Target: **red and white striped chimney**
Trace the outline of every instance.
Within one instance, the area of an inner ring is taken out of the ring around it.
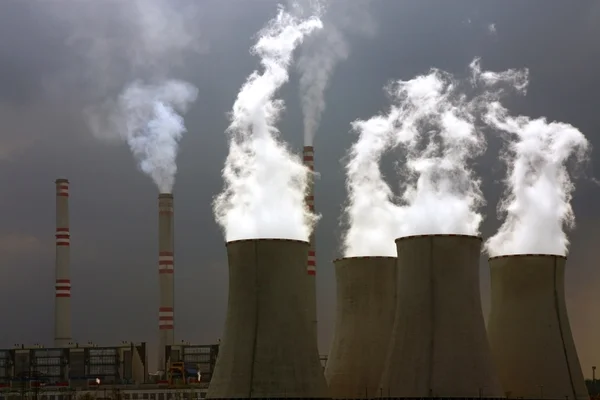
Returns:
[[[63,347],[68,345],[71,340],[71,292],[70,269],[70,239],[69,216],[69,207],[68,203],[69,193],[69,181],[66,179],[58,179],[55,181],[56,187],[56,235],[55,284],[55,330],[54,343],[56,347]]]
[[[314,230],[310,236],[309,240],[310,244],[309,248],[307,264],[308,284],[307,286],[308,310],[309,319],[312,325],[313,333],[316,338],[317,334],[317,313],[316,290],[316,262],[315,239]],[[303,151],[303,160],[305,165],[312,171],[314,171],[314,148],[311,146],[304,146]],[[309,178],[309,183],[307,193],[305,199],[305,203],[309,210],[314,211],[314,178],[311,174]]]
[[[173,215],[174,211],[173,202],[173,195],[169,193],[161,193],[158,198],[159,202],[159,224],[158,228],[159,240],[159,278],[160,292],[159,296],[160,300],[159,309],[159,335],[158,366],[159,370],[164,371],[166,366],[165,351],[166,345],[174,345],[174,265],[173,234],[174,230]]]

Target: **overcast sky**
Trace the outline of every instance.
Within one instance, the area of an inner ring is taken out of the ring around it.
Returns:
[[[83,118],[83,107],[115,93],[130,79],[145,76],[145,68],[130,68],[128,47],[113,49],[116,43],[134,43],[132,30],[115,2],[100,0],[102,12],[86,10],[85,2],[6,0],[0,2],[0,273],[0,347],[18,343],[51,345],[53,336],[54,276],[54,179],[66,176],[71,182],[72,288],[73,338],[109,346],[122,340],[146,341],[154,346],[157,340],[157,188],[138,168],[126,144],[105,142],[93,136]],[[326,353],[332,336],[335,290],[332,260],[338,256],[340,206],[345,201],[344,176],[340,161],[351,144],[350,121],[371,116],[388,105],[382,88],[389,79],[409,79],[434,67],[464,76],[469,61],[480,55],[484,69],[530,68],[530,88],[526,97],[506,103],[513,112],[570,123],[578,128],[600,149],[600,79],[600,3],[594,0],[572,2],[533,0],[525,2],[483,1],[407,1],[377,0],[369,8],[376,29],[374,36],[349,35],[350,57],[337,68],[326,96],[327,108],[315,140],[315,164],[321,178],[316,182],[316,208],[323,216],[317,228],[319,331],[321,353]],[[248,53],[256,32],[276,13],[276,1],[207,0],[179,0],[180,6],[193,7],[185,14],[197,47],[169,69],[169,76],[188,80],[199,88],[199,95],[185,119],[188,131],[181,142],[175,191],[176,259],[176,338],[202,344],[215,343],[223,329],[227,295],[227,264],[223,237],[213,218],[210,202],[223,186],[220,173],[226,153],[227,114],[242,83],[257,65],[257,58]],[[577,221],[568,267],[566,292],[573,331],[585,375],[591,375],[591,365],[600,364],[600,345],[598,242],[600,231],[600,188],[589,178],[578,179],[573,203]],[[486,239],[498,229],[495,211],[503,170],[498,161],[498,140],[491,134],[488,151],[479,161],[488,206],[482,230]],[[302,145],[302,118],[297,89],[299,76],[293,70],[290,81],[280,93],[288,105],[280,125],[283,136],[298,153]],[[82,33],[105,40],[91,61],[89,43],[78,39]],[[484,310],[489,304],[487,262],[481,263]],[[592,162],[586,172],[589,177],[600,175]]]

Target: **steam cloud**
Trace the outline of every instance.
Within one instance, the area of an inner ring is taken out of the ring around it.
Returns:
[[[62,5],[48,4],[48,12],[69,27],[71,32],[67,44],[78,49],[82,57],[83,71],[68,71],[59,84],[63,85],[74,79],[81,79],[76,84],[86,90],[93,99],[90,104],[84,105],[84,114],[92,132],[96,137],[106,140],[126,140],[139,163],[140,169],[152,178],[162,193],[172,191],[176,169],[176,158],[179,139],[186,130],[181,115],[197,97],[197,89],[189,83],[168,78],[172,69],[183,64],[186,55],[205,52],[207,46],[198,33],[198,10],[194,4],[159,0],[135,0],[99,2],[88,0],[83,0]]]
[[[360,135],[357,142],[352,146],[346,168],[349,202],[345,211],[349,221],[349,227],[344,237],[344,257],[369,256],[396,256],[395,235],[399,223],[398,216],[398,208],[393,202],[393,192],[383,178],[379,165],[383,153],[390,148],[392,139],[390,134],[398,117],[397,110],[393,110],[387,115],[374,117],[366,121],[359,120],[352,123],[352,129]]]
[[[575,221],[570,202],[574,186],[570,179],[566,164],[569,159],[574,159],[578,165],[586,160],[589,149],[588,141],[579,130],[568,124],[557,122],[547,122],[545,118],[531,119],[525,116],[512,117],[498,101],[489,105],[485,119],[488,124],[504,133],[504,137],[508,147],[503,156],[503,161],[507,164],[506,193],[498,208],[499,215],[505,215],[505,220],[497,233],[487,241],[486,248],[490,256],[517,254],[544,254],[567,255],[569,241],[563,228],[573,228]]]
[[[227,130],[230,135],[230,146],[223,173],[225,184],[224,191],[216,197],[213,205],[216,220],[225,232],[226,241],[254,238],[280,238],[300,240],[307,240],[318,217],[304,206],[304,196],[307,189],[310,170],[302,164],[300,158],[290,153],[278,137],[278,131],[275,124],[284,106],[283,101],[273,99],[276,92],[289,79],[288,70],[295,49],[302,41],[305,36],[322,27],[320,19],[313,17],[301,20],[279,8],[278,14],[259,34],[259,39],[252,50],[261,58],[263,72],[254,71],[240,90],[231,115],[231,123]]]
[[[111,118],[113,132],[118,132],[127,142],[132,152],[139,162],[140,169],[151,177],[161,193],[172,192],[177,166],[175,162],[180,138],[186,130],[183,119],[178,113],[184,113],[192,102],[196,99],[198,92],[194,86],[182,81],[170,80],[157,85],[145,85],[139,82],[134,82],[125,89],[115,104],[107,103],[112,109],[108,111]],[[92,125],[95,129],[99,129],[95,119],[95,114],[90,114]]]
[[[302,46],[296,66],[300,74],[299,89],[304,117],[304,141],[306,146],[311,146],[326,105],[324,97],[330,78],[337,64],[348,58],[350,49],[345,33],[354,33],[373,34],[374,30],[367,7],[367,3],[363,0],[354,0],[350,2],[332,1],[328,2],[320,1],[313,2],[313,8],[323,14],[324,24],[323,29],[308,38]]]
[[[470,66],[472,90],[478,87],[484,91],[468,98],[461,82],[447,73],[436,69],[408,81],[398,80],[386,88],[394,103],[385,116],[376,116],[367,121],[355,121],[352,126],[359,132],[359,139],[352,148],[346,168],[349,201],[345,211],[348,222],[348,229],[344,237],[343,249],[346,256],[396,256],[395,238],[423,234],[455,234],[478,235],[482,217],[478,210],[484,202],[479,181],[472,169],[473,160],[485,150],[485,140],[477,126],[479,111],[498,98],[502,91],[497,86],[507,82],[517,86],[519,75],[513,69],[501,73],[481,72],[477,58]],[[378,165],[384,152],[400,147],[405,158],[399,171],[404,180],[400,186],[402,195],[396,198],[382,176]]]

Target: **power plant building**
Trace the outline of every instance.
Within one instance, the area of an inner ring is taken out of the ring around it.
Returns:
[[[332,398],[373,398],[380,394],[379,387],[393,326],[396,303],[396,257],[351,257],[335,260],[337,299],[334,333],[333,340],[325,369],[325,376],[329,386],[329,392]]]
[[[388,355],[381,383],[381,392],[384,397],[500,397],[504,394],[495,370],[485,328],[480,295],[479,260],[482,238],[463,235],[423,235],[397,238],[397,299],[394,324]]]
[[[327,387],[319,357],[316,338],[313,334],[306,312],[306,295],[305,290],[308,243],[294,240],[276,239],[235,240],[226,244],[229,264],[229,295],[224,334],[207,398],[327,398]]]
[[[498,373],[508,397],[540,398],[585,399],[589,398],[570,327],[564,292],[564,279],[566,258],[561,256],[524,254],[495,257],[489,260],[491,272],[491,309],[488,324],[488,336]]]

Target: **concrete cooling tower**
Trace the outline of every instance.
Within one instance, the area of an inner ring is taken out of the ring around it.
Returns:
[[[66,179],[58,179],[55,181],[56,187],[56,231],[55,235],[56,241],[55,280],[55,326],[54,345],[57,347],[65,347],[72,341],[71,336],[71,292],[70,269],[70,245],[69,210],[69,181]]]
[[[306,298],[305,289],[308,242],[278,239],[257,239],[227,242],[229,269],[229,287],[228,306],[224,334],[207,397],[212,398],[327,398],[327,387],[319,357],[316,339],[311,333],[310,323],[306,315]]]
[[[396,240],[398,259],[397,300],[393,330],[381,384],[382,396],[396,397],[501,397],[503,392],[496,374],[486,333],[481,305],[479,271],[479,261],[481,242],[480,237],[461,235],[425,235],[400,238]]]
[[[306,293],[308,301],[307,305],[309,318],[311,322],[313,332],[312,334],[317,338],[318,327],[317,320],[316,282],[316,257],[315,238],[314,229],[311,233],[309,240],[309,246],[307,262],[307,284]],[[314,171],[314,148],[311,146],[304,146],[303,151],[303,164],[308,167],[310,171]],[[308,189],[305,198],[305,202],[308,209],[314,212],[314,177],[310,175]]]
[[[337,302],[334,335],[325,371],[325,376],[329,386],[330,394],[333,398],[373,398],[380,395],[379,387],[393,325],[396,303],[396,257],[353,257],[334,260],[336,274]]]
[[[158,360],[158,366],[159,370],[165,369],[166,345],[174,345],[174,250],[173,241],[174,229],[173,216],[174,212],[173,195],[169,193],[161,193],[158,198],[159,213],[158,240],[159,253],[158,258],[159,288],[159,300],[158,321],[159,337]]]
[[[571,332],[564,295],[564,277],[566,258],[552,255],[513,255],[496,257],[489,260],[491,271],[491,310],[488,325],[488,335],[494,358],[502,385],[508,396],[513,397],[536,398],[585,399],[589,398]]]

